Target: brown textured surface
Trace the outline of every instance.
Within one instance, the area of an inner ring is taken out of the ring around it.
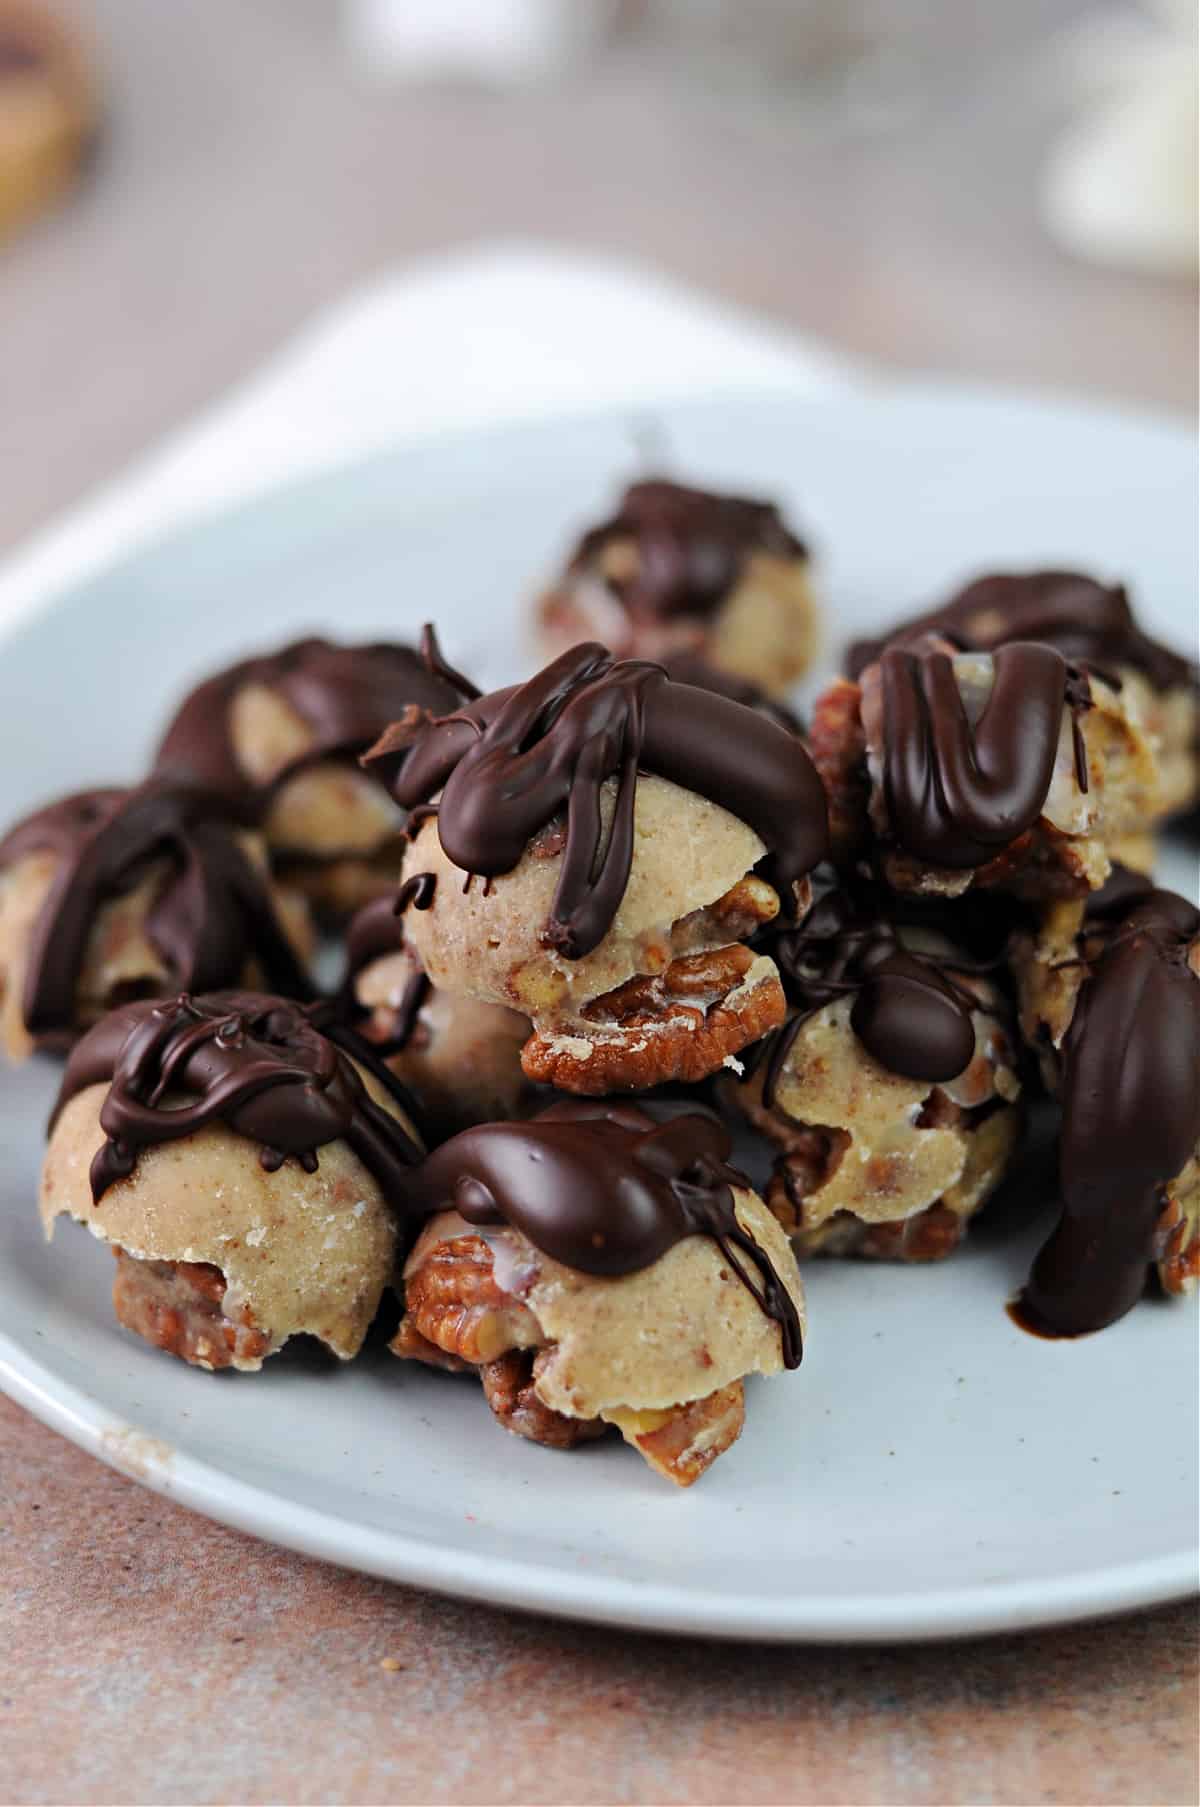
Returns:
[[[570,1626],[459,1604],[334,1570],[211,1525],[100,1466],[0,1399],[0,1799],[8,1803],[579,1803],[952,1803],[1119,1803],[1123,1807],[1189,1807],[1197,1798],[1197,1612],[1190,1604],[1109,1624],[966,1645],[895,1650],[794,1650],[686,1642]]]

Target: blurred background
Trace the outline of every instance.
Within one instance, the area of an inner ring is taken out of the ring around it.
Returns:
[[[492,239],[535,240],[635,259],[879,366],[1074,391],[1193,414],[1196,401],[1196,39],[1192,0],[657,0],[55,0],[0,0],[0,551],[7,548],[253,369],[301,323],[364,280],[430,251]]]

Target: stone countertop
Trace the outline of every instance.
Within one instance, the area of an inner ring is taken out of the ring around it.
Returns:
[[[1197,1797],[1197,1609],[1190,1603],[1106,1624],[963,1644],[884,1649],[781,1648],[676,1640],[552,1622],[452,1601],[336,1570],[210,1524],[93,1461],[0,1399],[0,1800],[9,1803],[481,1803],[816,1803],[992,1803],[1192,1807]]]

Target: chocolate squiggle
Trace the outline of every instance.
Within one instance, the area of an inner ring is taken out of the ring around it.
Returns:
[[[110,789],[79,793],[34,813],[0,841],[0,869],[34,853],[50,853],[59,863],[31,933],[21,1010],[28,1034],[47,1047],[69,1040],[76,1025],[77,993],[91,933],[102,907],[132,889],[156,862],[167,867],[146,918],[146,935],[168,971],[167,986],[206,990],[237,983],[251,960],[272,986],[295,997],[311,997],[312,986],[275,913],[267,877],[241,847],[221,799],[193,786],[158,778],[131,790]]]
[[[1195,665],[1145,634],[1135,619],[1124,585],[1108,586],[1077,572],[1049,570],[1026,574],[997,574],[974,580],[941,607],[898,624],[881,638],[853,642],[846,658],[846,672],[855,679],[890,646],[909,646],[930,633],[948,640],[963,651],[993,652],[1012,641],[1034,641],[1054,647],[1067,661],[1108,671],[1124,667],[1140,670],[1158,690],[1200,682]]]
[[[826,856],[828,835],[826,805],[820,780],[801,742],[775,724],[725,697],[669,681],[661,667],[637,661],[614,661],[601,645],[584,644],[563,655],[525,685],[492,693],[439,720],[397,723],[363,761],[384,778],[398,803],[411,811],[441,793],[436,816],[445,854],[466,873],[497,877],[515,868],[532,836],[565,808],[566,842],[546,935],[566,959],[581,959],[604,939],[624,893],[632,864],[636,783],[639,770],[657,774],[714,801],[749,825],[766,845],[787,905],[793,885]],[[605,839],[600,790],[609,777],[617,779],[614,813]]]
[[[572,1100],[556,1103],[527,1122],[487,1124],[461,1132],[428,1157],[414,1176],[414,1206],[426,1214],[453,1207],[473,1225],[509,1224],[549,1257],[590,1275],[619,1276],[650,1266],[687,1235],[709,1235],[766,1315],[779,1325],[786,1367],[798,1366],[803,1349],[797,1307],[765,1252],[737,1221],[733,1188],[750,1189],[750,1181],[727,1164],[731,1148],[728,1132],[712,1114],[695,1110],[658,1120],[648,1107],[625,1102]]]
[[[130,1176],[143,1149],[178,1140],[219,1121],[260,1146],[260,1161],[269,1172],[294,1157],[308,1173],[316,1171],[322,1146],[343,1139],[373,1175],[388,1201],[401,1210],[421,1151],[401,1122],[371,1097],[357,1068],[364,1068],[412,1119],[409,1095],[363,1040],[333,1020],[327,1006],[310,1009],[262,994],[234,991],[133,1003],[110,1013],[80,1041],[68,1061],[50,1127],[73,1096],[91,1085],[109,1084],[99,1118],[106,1137],[89,1169],[95,1204],[115,1181]]]
[[[1164,1200],[1164,1185],[1182,1170],[1200,1142],[1200,980],[1187,959],[1200,934],[1200,910],[1171,892],[1153,890],[1132,899],[1114,891],[1108,908],[1090,915],[1083,937],[1089,972],[1081,988],[1063,1050],[1063,1119],[1059,1169],[1064,1202],[1061,1221],[1037,1257],[1017,1311],[1021,1319],[1045,1335],[1074,1336],[1102,1328],[1129,1312],[1143,1291]]]
[[[442,715],[476,692],[445,663],[433,639],[419,651],[390,643],[344,646],[314,637],[292,643],[275,653],[245,660],[203,682],[187,697],[164,735],[154,762],[158,772],[202,783],[245,805],[261,810],[282,784],[306,766],[332,757],[357,758],[409,706]],[[249,780],[238,759],[231,735],[230,709],[236,693],[252,683],[277,693],[307,725],[313,736],[312,745],[261,788]]]
[[[994,683],[978,720],[972,724],[958,686],[951,657],[935,644],[887,648],[880,661],[883,702],[883,783],[890,828],[904,849],[934,864],[959,870],[984,864],[1033,825],[1040,815],[1053,777],[1064,706],[1080,711],[1088,705],[1084,682],[1051,646],[1020,643],[1002,646],[993,656]],[[1086,783],[1087,769],[1076,736],[1077,775]]]
[[[642,619],[662,619],[677,615],[710,616],[736,587],[748,558],[757,551],[783,557],[804,557],[805,547],[784,524],[776,507],[769,503],[714,494],[660,479],[634,483],[625,493],[615,516],[584,534],[567,568],[569,577],[588,571],[609,542],[632,541],[636,547],[636,569],[628,579],[607,578],[608,585],[630,615]]]

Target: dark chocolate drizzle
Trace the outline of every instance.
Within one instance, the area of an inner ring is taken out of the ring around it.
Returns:
[[[400,952],[404,945],[403,931],[395,903],[387,897],[380,897],[365,905],[352,920],[347,935],[345,976],[338,997],[338,1017],[351,1023],[364,1015],[364,1007],[359,1003],[355,987],[358,975],[375,962]],[[391,1019],[385,1035],[375,1035],[373,1027],[369,1037],[372,1047],[381,1055],[386,1056],[406,1048],[416,1027],[419,1016],[432,988],[428,976],[411,955],[412,965],[399,1000],[391,1010]]]
[[[368,1168],[393,1208],[405,1208],[413,1169],[422,1152],[402,1123],[371,1097],[354,1063],[368,1070],[411,1119],[414,1110],[408,1094],[366,1043],[350,1030],[333,1022],[327,1005],[307,1008],[264,994],[230,991],[132,1003],[110,1013],[79,1042],[69,1059],[50,1125],[74,1095],[96,1083],[110,1086],[99,1116],[106,1137],[89,1169],[93,1198],[97,1206],[110,1185],[132,1174],[142,1149],[178,1140],[219,1121],[260,1146],[260,1161],[269,1172],[294,1157],[307,1172],[316,1171],[321,1147],[343,1139]]]
[[[650,1266],[687,1235],[708,1234],[764,1312],[779,1325],[786,1367],[799,1366],[803,1348],[797,1308],[766,1254],[737,1221],[732,1188],[751,1189],[749,1180],[727,1164],[732,1145],[727,1130],[710,1112],[699,1109],[658,1119],[651,1106],[616,1100],[559,1101],[525,1123],[491,1123],[459,1133],[427,1158],[414,1177],[413,1208],[425,1213],[454,1208],[472,1225],[509,1224],[554,1261],[596,1276],[620,1276]]]
[[[1155,1248],[1164,1184],[1181,1171],[1200,1141],[1200,980],[1188,964],[1188,948],[1200,935],[1200,911],[1178,895],[1153,889],[1122,899],[1118,890],[1089,917],[1082,940],[1087,971],[1063,1048],[1063,1118],[1059,1168],[1064,1204],[1059,1224],[1037,1257],[1017,1311],[1018,1319],[1045,1336],[1074,1336],[1101,1329],[1126,1314],[1141,1296]]]
[[[883,701],[883,779],[890,829],[902,847],[923,859],[946,868],[963,869],[983,865],[1038,821],[1052,781],[1064,705],[1075,715],[1090,702],[1085,680],[1050,646],[1028,643],[1005,644],[993,654],[994,683],[978,721],[972,725],[958,688],[951,657],[937,643],[886,648],[880,660]],[[1079,774],[1080,736],[1076,735],[1076,761]],[[1081,774],[1086,788],[1086,759]]]
[[[849,877],[819,888],[809,913],[798,927],[763,934],[761,944],[777,964],[792,1013],[785,1024],[753,1050],[747,1069],[754,1073],[765,1059],[763,1103],[774,1109],[779,1080],[800,1029],[817,1011],[843,997],[852,997],[851,1028],[868,1052],[886,1071],[915,1080],[946,1084],[964,1071],[975,1054],[974,1013],[987,1007],[954,976],[986,973],[1002,959],[1002,946],[990,960],[979,960],[958,949],[934,954],[905,947],[901,930],[905,923],[954,936],[956,923],[944,905],[900,904],[877,886]]]
[[[965,651],[993,652],[1011,641],[1032,641],[1055,647],[1067,661],[1101,670],[1125,667],[1141,671],[1158,690],[1198,683],[1196,666],[1144,633],[1136,620],[1123,585],[1106,586],[1081,573],[1051,570],[1025,574],[996,574],[972,582],[941,607],[899,624],[879,639],[863,639],[852,644],[846,658],[847,673],[856,679],[867,666],[878,661],[887,646],[909,646],[932,632]]]
[[[632,862],[635,794],[638,771],[654,773],[711,799],[748,824],[766,845],[788,908],[793,885],[826,855],[828,830],[824,790],[802,743],[770,721],[723,696],[669,681],[661,667],[638,661],[616,661],[598,644],[584,644],[563,655],[525,685],[492,693],[442,719],[399,722],[365,758],[405,809],[416,809],[441,793],[437,816],[440,843],[449,859],[465,873],[497,877],[515,868],[532,836],[566,809],[566,843],[545,938],[568,959],[582,958],[602,941],[624,894]],[[601,787],[612,776],[618,781],[615,809],[606,841],[601,812]]]
[[[442,715],[478,692],[443,661],[434,636],[426,635],[420,651],[390,643],[345,646],[314,637],[298,641],[274,653],[245,660],[203,682],[188,695],[166,732],[155,758],[156,771],[202,783],[251,808],[263,809],[281,785],[303,768],[328,758],[358,758],[408,707]],[[261,787],[256,787],[239,764],[230,729],[230,707],[237,692],[249,684],[261,685],[279,694],[313,731],[313,745]]]
[[[241,847],[223,801],[208,791],[162,778],[154,778],[133,790],[106,789],[76,794],[42,809],[16,826],[0,843],[0,869],[38,851],[53,854],[59,864],[32,931],[21,1011],[28,1033],[45,1046],[69,1041],[76,1024],[77,991],[90,935],[102,906],[133,889],[153,863],[165,861],[168,868],[147,916],[146,935],[168,969],[168,988],[212,989],[237,983],[252,959],[272,986],[295,997],[310,998],[313,988],[275,913],[267,877]]]
[[[431,907],[435,896],[437,879],[436,874],[426,872],[412,875],[401,884],[394,900],[388,903],[393,916],[402,915],[410,906],[422,913]]]
[[[773,504],[710,493],[660,479],[647,479],[627,488],[615,516],[585,534],[570,562],[569,576],[588,571],[608,542],[631,539],[637,547],[637,573],[626,582],[607,581],[629,616],[645,620],[684,615],[707,617],[715,611],[736,586],[748,557],[756,551],[787,557],[804,557],[805,547],[786,527]]]

